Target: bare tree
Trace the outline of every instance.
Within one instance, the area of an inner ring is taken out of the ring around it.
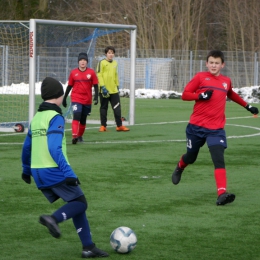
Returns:
[[[29,1],[31,0],[1,0],[1,6],[5,8],[0,8],[0,15],[2,20],[27,20],[30,18],[47,18],[48,16],[48,6],[49,0]]]
[[[221,0],[217,1],[209,0],[113,0],[51,0],[41,0],[37,1],[25,0],[1,0],[1,5],[6,7],[0,10],[1,20],[27,20],[31,18],[37,18],[61,20],[124,24],[133,24],[137,25],[137,48],[145,50],[148,54],[150,50],[162,50],[162,55],[170,55],[170,50],[201,50],[217,48],[227,51],[233,50],[252,51],[254,52],[259,51],[260,41],[260,25],[259,20],[260,0]]]

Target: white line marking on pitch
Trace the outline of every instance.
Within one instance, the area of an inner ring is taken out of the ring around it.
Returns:
[[[101,142],[97,141],[93,142],[85,142],[85,144],[120,144],[149,143],[154,143],[175,142],[186,142],[186,139],[181,139],[173,140],[175,139],[171,140],[150,140],[146,141],[142,140],[136,141],[105,141]],[[188,123],[188,121],[174,121],[172,122],[165,122],[149,123],[135,124],[135,126],[156,125],[169,124]],[[260,132],[259,133],[237,136],[227,136],[227,139],[238,138],[246,138],[260,135]],[[256,127],[243,125],[233,124],[226,124],[226,126],[231,126],[254,129],[260,131],[260,129],[260,128]],[[246,116],[248,117],[240,117],[226,118],[229,120],[238,119],[253,118],[250,116]],[[24,143],[0,143],[0,145],[21,145]],[[14,133],[10,134],[1,134],[0,136],[3,136],[23,134],[24,133]],[[85,130],[90,130],[100,128],[98,127],[89,127]],[[71,129],[67,129],[68,132]],[[113,126],[108,126],[111,127],[115,127]]]

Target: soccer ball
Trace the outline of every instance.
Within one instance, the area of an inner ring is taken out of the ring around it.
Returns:
[[[137,242],[137,238],[136,235],[133,230],[128,227],[122,227],[124,226],[116,228],[111,234],[110,237],[110,243],[112,247],[116,252],[121,253],[128,253],[132,251],[136,246]]]

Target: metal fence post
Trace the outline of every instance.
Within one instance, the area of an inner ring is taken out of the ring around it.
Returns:
[[[203,60],[200,60],[200,72],[204,71],[203,70]]]
[[[5,47],[4,45],[0,45],[0,48],[2,48],[2,65],[1,63],[2,69],[2,76],[1,74],[2,78],[1,83],[2,83],[2,87],[4,86],[5,80],[5,62],[4,64],[5,58]]]
[[[192,64],[193,60],[193,54],[191,50],[190,53],[190,81],[192,79],[193,73],[193,68]]]
[[[69,48],[66,48],[66,66],[65,79],[64,83],[66,84],[66,83],[68,79],[69,71]]]
[[[257,60],[256,65],[256,79],[255,86],[258,86],[258,75],[259,67],[259,63]]]
[[[258,68],[257,57],[257,53],[255,53],[254,58],[254,86],[257,86],[258,80]]]
[[[5,78],[4,85],[7,86],[8,86],[8,60],[9,54],[8,56],[9,52],[9,47],[7,46],[5,46],[5,66],[4,64],[5,68],[5,73],[4,80]]]
[[[40,80],[40,55],[37,55],[37,66],[36,64],[37,69],[36,76],[36,82],[39,82]]]

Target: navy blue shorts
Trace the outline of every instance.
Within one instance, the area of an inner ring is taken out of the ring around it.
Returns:
[[[83,195],[85,195],[79,186],[72,186],[68,185],[65,183],[64,183],[60,185],[59,186],[47,189],[43,189],[41,190],[44,195],[49,201],[51,203],[52,203],[58,199],[60,198],[67,202],[71,201]]]
[[[72,102],[71,105],[73,114],[74,113],[81,113],[81,114],[86,116],[90,114],[91,114],[91,107],[93,106],[89,105],[84,105],[76,102]]]
[[[216,145],[221,145],[227,148],[227,143],[225,130],[223,129],[219,129],[213,130],[205,128],[190,124],[188,124],[186,129],[187,147],[187,151],[190,152],[198,152],[201,147],[207,142],[208,147]]]

